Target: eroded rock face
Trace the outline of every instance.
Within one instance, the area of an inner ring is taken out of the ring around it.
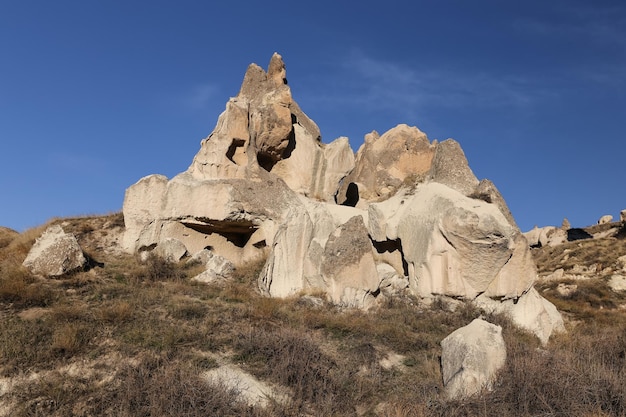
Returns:
[[[372,247],[365,224],[366,213],[359,209],[312,201],[304,201],[303,206],[292,209],[287,220],[278,230],[268,259],[259,279],[259,287],[269,296],[287,297],[303,291],[324,291],[333,302],[347,306],[367,307],[371,301],[371,294],[377,291],[380,282],[374,261]]]
[[[54,225],[49,227],[37,240],[29,252],[23,264],[27,268],[34,274],[46,277],[55,277],[60,276],[84,267],[87,261],[79,244],[74,236],[63,231],[62,227],[58,225]]]
[[[536,269],[525,241],[516,227],[512,226],[495,205],[470,198],[440,183],[429,183],[418,186],[413,192],[402,191],[386,201],[369,205],[369,231],[373,240],[379,242],[397,240],[401,242],[404,259],[407,264],[410,287],[414,293],[422,297],[440,295],[471,300],[483,293],[495,298],[517,298],[530,288],[536,278]]]
[[[502,328],[480,319],[476,319],[469,324],[455,331],[448,336],[441,342],[442,350],[441,358],[442,372],[444,386],[449,397],[456,399],[466,398],[478,393],[484,389],[491,390],[498,371],[504,366],[506,358],[506,347],[502,335]]]
[[[451,139],[432,143],[418,128],[400,124],[381,135],[371,132],[355,156],[346,137],[323,145],[319,128],[299,107],[291,95],[282,58],[277,53],[271,59],[267,72],[255,64],[249,66],[238,94],[229,100],[212,133],[203,142],[189,169],[171,179],[158,175],[147,176],[127,189],[123,208],[126,227],[124,246],[128,252],[155,252],[167,257],[209,251],[215,264],[207,276],[208,282],[249,261],[267,259],[257,282],[262,292],[270,296],[285,297],[309,292],[326,294],[328,300],[344,306],[368,308],[380,299],[408,292],[424,299],[443,296],[497,305],[544,340],[558,326],[557,313],[532,288],[537,273],[529,248],[495,184],[475,177],[459,144]]]
[[[519,326],[529,331],[538,337],[541,343],[545,345],[553,334],[565,331],[564,323],[562,317],[554,305],[544,298],[532,287],[517,300],[507,300],[499,302],[488,297],[482,296],[478,297],[475,301],[477,305],[487,311],[492,312],[503,313],[507,315]]]
[[[410,183],[420,182],[425,179],[431,168],[436,144],[431,144],[426,135],[417,128],[402,124],[389,130],[381,136],[375,131],[365,136],[365,142],[358,151],[354,170],[346,177],[339,191],[338,202],[342,204],[364,207],[367,202],[384,200],[394,194],[407,178]],[[354,197],[350,195],[349,187],[358,188],[358,201],[354,201]]]

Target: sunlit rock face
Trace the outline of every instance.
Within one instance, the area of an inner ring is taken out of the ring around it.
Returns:
[[[188,170],[170,179],[158,174],[145,177],[127,189],[123,208],[126,227],[124,246],[128,252],[172,254],[165,246],[176,242],[175,253],[188,257],[207,250],[228,273],[208,274],[227,278],[231,269],[253,261],[265,261],[257,283],[261,291],[269,296],[284,297],[307,293],[325,293],[329,302],[350,307],[371,308],[381,300],[407,293],[429,300],[438,297],[481,301],[482,305],[517,306],[522,299],[524,308],[506,308],[510,315],[545,340],[559,325],[550,325],[555,313],[532,288],[537,274],[525,237],[521,234],[505,202],[493,183],[476,178],[459,143],[453,140],[432,141],[416,127],[401,124],[380,135],[375,131],[369,134],[355,156],[345,136],[325,145],[321,140],[320,129],[298,106],[287,83],[285,65],[279,54],[274,54],[266,71],[254,63],[248,67],[238,94],[229,100],[212,133],[204,139]]]

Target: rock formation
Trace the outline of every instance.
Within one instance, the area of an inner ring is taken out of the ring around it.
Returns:
[[[267,259],[258,281],[261,291],[270,296],[285,297],[305,292],[326,293],[329,300],[340,305],[367,308],[375,304],[375,300],[407,291],[425,300],[441,297],[470,300],[488,300],[499,305],[526,305],[522,314],[512,308],[511,315],[521,324],[553,312],[545,302],[522,302],[540,297],[532,289],[537,273],[529,248],[497,188],[488,180],[479,181],[474,175],[459,144],[452,139],[431,142],[418,128],[401,124],[383,134],[369,133],[355,157],[345,137],[324,145],[318,126],[298,107],[287,84],[285,66],[279,54],[273,54],[267,72],[254,64],[249,66],[238,95],[229,100],[212,133],[203,142],[189,169],[170,180],[158,174],[145,177],[127,189],[123,207],[126,229],[124,244],[126,251],[193,255],[204,250],[236,268],[252,260]],[[531,327],[543,341],[556,328],[548,321],[543,319]],[[177,250],[164,250],[165,244]]]
[[[598,220],[597,224],[604,224],[611,223],[613,220],[613,216],[611,215],[604,215]]]
[[[54,225],[45,230],[43,234],[37,239],[23,263],[33,274],[46,277],[55,277],[63,275],[84,267],[87,262],[82,250],[76,239],[73,235],[65,233],[60,225]]]
[[[502,334],[502,327],[475,318],[469,325],[456,330],[444,339],[441,343],[442,348],[441,363],[444,386],[449,397],[457,399],[468,397],[478,393],[484,389],[491,389],[499,370],[504,366],[506,358],[506,349]]]

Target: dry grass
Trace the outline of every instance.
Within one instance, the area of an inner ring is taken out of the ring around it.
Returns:
[[[63,219],[66,230],[79,234],[79,241],[101,266],[57,280],[36,280],[19,265],[38,233],[15,236],[0,249],[0,375],[16,380],[15,389],[0,396],[0,402],[13,405],[11,416],[166,416],[281,416],[625,416],[626,314],[618,307],[625,303],[624,296],[610,291],[602,279],[576,282],[578,290],[569,297],[558,296],[555,283],[543,284],[539,289],[578,324],[542,349],[534,337],[515,328],[505,317],[493,316],[487,319],[503,326],[509,357],[494,391],[460,402],[446,400],[441,381],[438,342],[482,313],[467,303],[452,313],[441,302],[428,309],[413,298],[394,299],[370,312],[338,309],[327,304],[316,305],[301,298],[273,299],[262,297],[255,286],[261,262],[237,269],[234,279],[214,286],[195,283],[188,279],[198,273],[197,266],[169,264],[152,257],[142,264],[133,256],[114,254],[99,249],[99,236],[111,236],[120,225],[119,214],[97,218]],[[285,388],[292,396],[286,404],[272,403],[265,410],[244,405],[234,389],[211,385],[199,377],[203,371],[217,366],[214,356],[226,357],[257,377]],[[569,244],[571,262],[609,262],[609,258],[621,253],[620,244],[592,247],[577,241]],[[562,252],[541,253],[553,267],[565,258]],[[382,360],[396,353],[403,357],[395,367],[382,366]],[[24,319],[34,306],[39,314]]]

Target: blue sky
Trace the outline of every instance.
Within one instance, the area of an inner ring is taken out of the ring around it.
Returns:
[[[460,142],[477,177],[491,179],[503,194],[522,230],[538,225],[559,225],[566,216],[574,226],[591,225],[604,213],[619,218],[619,211],[626,208],[626,4],[620,1],[393,1],[241,1],[237,2],[104,0],[0,1],[0,224],[22,231],[54,217],[106,213],[121,210],[125,189],[145,175],[157,172],[171,177],[188,168],[201,140],[211,132],[229,97],[236,95],[248,64],[254,61],[265,68],[275,50],[283,55],[292,92],[302,109],[320,126],[324,142],[347,135],[355,152],[369,131],[383,132],[401,122],[417,126],[432,139],[453,138]]]

